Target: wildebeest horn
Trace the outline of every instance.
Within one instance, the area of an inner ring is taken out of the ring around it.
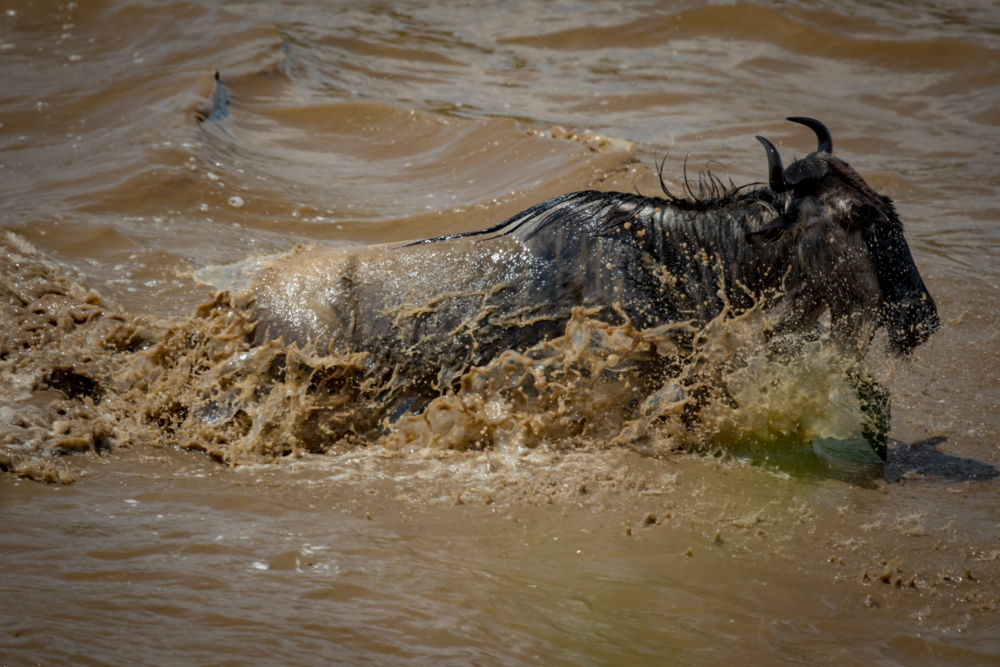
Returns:
[[[821,152],[832,153],[832,138],[828,129],[820,122],[814,119],[803,117],[789,117],[787,120],[804,125],[812,129],[817,136],[818,140],[818,145],[817,152]]]
[[[756,136],[756,139],[762,143],[767,153],[769,172],[769,186],[771,190],[777,193],[785,192],[790,189],[785,180],[784,170],[779,153],[772,143],[762,136]]]

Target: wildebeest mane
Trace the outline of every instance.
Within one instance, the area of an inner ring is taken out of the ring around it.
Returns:
[[[728,186],[710,169],[712,162],[725,168],[723,164],[715,160],[709,160],[704,170],[699,170],[696,183],[688,177],[686,156],[683,165],[683,188],[688,197],[681,197],[673,194],[666,185],[662,175],[668,154],[657,165],[657,174],[660,187],[667,201],[676,209],[682,211],[698,211],[718,210],[730,203],[736,203],[741,195],[752,195],[763,188],[761,183],[754,182],[741,186],[736,186],[730,178]]]
[[[675,195],[666,186],[662,178],[662,163],[657,170],[664,197],[648,197],[641,194],[587,190],[558,196],[535,205],[502,222],[482,230],[453,234],[414,242],[406,245],[414,245],[474,237],[494,238],[521,231],[523,240],[527,240],[550,225],[583,220],[600,220],[600,225],[593,231],[601,233],[633,220],[636,211],[645,207],[668,208],[678,212],[697,213],[709,211],[726,212],[749,202],[761,201],[773,204],[779,196],[759,182],[738,186],[731,183],[727,185],[709,169],[699,172],[697,183],[687,178],[686,164],[684,187],[688,197]],[[523,229],[526,224],[532,227],[528,230]]]

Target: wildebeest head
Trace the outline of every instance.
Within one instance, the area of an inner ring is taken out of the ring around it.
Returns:
[[[784,168],[777,150],[767,139],[758,136],[768,155],[770,189],[785,196],[779,197],[780,215],[770,223],[748,233],[747,240],[755,246],[780,245],[792,238],[786,257],[800,267],[811,297],[829,305],[835,336],[863,351],[877,327],[885,326],[893,352],[905,355],[929,338],[940,325],[936,307],[919,274],[903,234],[903,227],[889,197],[876,193],[852,167],[832,154],[832,139],[826,127],[817,120],[795,117],[787,119],[808,126],[818,135],[818,150]]]

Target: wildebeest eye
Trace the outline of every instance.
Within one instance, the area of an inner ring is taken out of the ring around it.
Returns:
[[[885,218],[884,213],[875,205],[869,203],[865,203],[853,208],[849,215],[844,218],[843,226],[849,232],[854,232],[862,230],[870,226],[880,219]]]

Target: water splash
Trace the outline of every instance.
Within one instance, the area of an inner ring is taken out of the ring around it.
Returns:
[[[851,380],[851,366],[822,335],[790,345],[764,341],[769,317],[761,305],[736,316],[728,309],[702,329],[682,322],[640,332],[627,323],[616,327],[593,318],[594,311],[575,308],[563,335],[524,350],[507,350],[480,367],[471,368],[417,414],[409,414],[406,396],[392,392],[400,377],[373,377],[362,369],[365,353],[330,355],[273,340],[254,346],[253,305],[224,291],[186,317],[151,319],[130,315],[65,277],[61,269],[15,237],[2,250],[5,309],[0,350],[0,466],[15,473],[51,481],[66,481],[50,470],[61,455],[125,447],[170,446],[203,452],[228,465],[267,461],[304,452],[326,453],[336,446],[374,448],[389,455],[425,457],[481,449],[514,458],[536,449],[630,448],[658,456],[677,449],[719,448],[755,454],[810,448],[813,443],[858,439],[867,417]]]

